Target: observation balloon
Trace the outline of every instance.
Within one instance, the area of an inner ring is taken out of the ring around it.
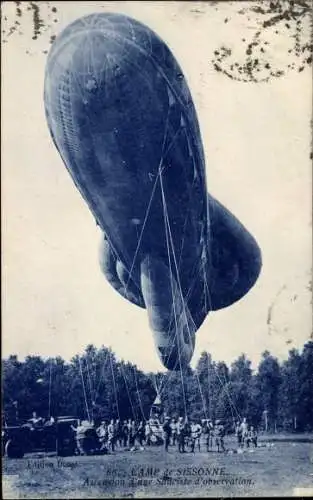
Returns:
[[[181,369],[189,365],[194,349],[196,332],[209,312],[228,306],[243,297],[257,280],[261,266],[260,250],[254,239],[231,213],[207,193],[204,153],[197,116],[191,95],[181,68],[165,43],[148,27],[127,16],[113,13],[96,13],[78,19],[63,30],[52,45],[46,65],[44,99],[47,122],[54,143],[77,188],[87,203],[103,233],[100,254],[100,266],[107,280],[124,297],[139,307],[146,308],[157,351],[164,366],[171,370]]]

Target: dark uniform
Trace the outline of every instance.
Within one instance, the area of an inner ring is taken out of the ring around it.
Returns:
[[[166,419],[164,424],[163,425],[164,441],[165,451],[168,451],[169,443],[170,445],[171,431],[171,426],[169,420],[170,419]]]

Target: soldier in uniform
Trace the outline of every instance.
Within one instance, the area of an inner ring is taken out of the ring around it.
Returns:
[[[177,423],[174,418],[173,418],[170,424],[171,428],[171,443],[174,447],[175,446],[177,438]]]
[[[250,428],[247,435],[247,441],[246,439],[247,445],[248,449],[250,445],[250,443],[254,445],[254,447],[257,447],[257,433],[253,426],[250,426]]]
[[[163,425],[164,444],[165,450],[167,453],[170,442],[171,434],[171,428],[169,416],[168,418],[167,416]]]
[[[145,425],[145,442],[147,446],[150,446],[151,444],[151,429],[149,421],[147,421]]]
[[[144,442],[145,436],[145,428],[143,422],[144,421],[140,421],[139,425],[138,426],[136,435],[137,437],[138,442],[140,447],[142,447]]]
[[[177,423],[177,434],[178,450],[180,453],[184,453],[185,451],[185,431],[186,431],[185,427],[185,423],[183,419],[183,417],[179,417],[179,419]]]
[[[127,422],[126,419],[123,423],[122,430],[123,442],[123,446],[125,449],[128,445],[129,435],[129,431]]]
[[[224,443],[224,439],[225,431],[224,426],[220,420],[216,420],[215,422],[214,431],[215,439],[215,443],[217,447],[217,451],[219,452],[221,451],[225,451]]]
[[[86,439],[86,433],[87,427],[85,423],[80,420],[79,419],[77,427],[72,426],[71,424],[71,429],[75,432],[76,444],[78,453],[81,455],[86,455],[85,443]]]
[[[202,432],[202,428],[200,423],[192,421],[191,424],[191,452],[194,452],[195,450],[196,444],[200,452],[200,439]]]
[[[105,421],[102,421],[100,425],[97,429],[97,434],[99,439],[100,445],[100,451],[104,451],[107,450],[108,433],[108,429]]]
[[[108,445],[109,449],[113,452],[115,451],[115,435],[116,437],[115,431],[114,420],[111,420],[109,425],[108,426]]]
[[[241,425],[239,421],[236,422],[235,430],[235,434],[237,438],[237,442],[239,449],[242,445],[242,430]]]

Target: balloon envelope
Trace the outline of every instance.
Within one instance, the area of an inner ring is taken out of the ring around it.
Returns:
[[[228,280],[238,281],[238,254],[231,252],[234,242],[243,240],[242,234],[236,239],[239,225],[234,222],[218,233],[217,255],[224,253],[216,265],[211,258],[212,234],[203,149],[197,116],[189,89],[180,66],[166,44],[148,27],[124,15],[101,13],[83,17],[70,24],[56,39],[49,54],[46,68],[44,97],[46,116],[52,138],[76,186],[88,204],[103,233],[100,260],[101,268],[108,280],[121,295],[147,310],[158,353],[163,364],[170,369],[177,369],[188,365],[193,353],[195,342],[195,333],[210,310],[226,306],[241,297],[256,279],[254,270],[249,281],[234,294],[219,292],[218,280],[224,279],[224,289]],[[230,246],[227,234],[229,230],[235,234]],[[221,207],[215,203],[215,213],[221,213]],[[228,273],[218,273],[222,269]]]

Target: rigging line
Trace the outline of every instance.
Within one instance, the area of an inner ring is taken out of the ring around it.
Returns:
[[[147,257],[148,261],[148,282],[151,283],[151,279],[150,266],[151,268],[150,263],[150,257],[148,253]],[[169,335],[169,333],[171,326],[171,322],[170,322],[168,330],[167,335]],[[157,389],[158,388],[156,388],[158,395],[159,393]],[[172,348],[170,352],[172,352],[173,346]],[[172,319],[171,320],[172,322]]]
[[[104,372],[105,363],[103,359],[103,362],[101,364],[100,374],[98,382],[97,387],[95,394],[95,404],[97,399],[98,399],[100,386],[103,378]],[[107,361],[107,357],[108,355],[106,351],[105,354],[106,356],[105,361]],[[96,374],[96,369],[95,372]]]
[[[210,373],[211,369],[211,363],[209,360],[209,353],[207,353],[207,365],[208,379],[207,390],[209,410],[209,417],[211,420],[212,416],[212,411],[211,398],[212,394],[211,375]]]
[[[183,312],[185,312],[187,326],[188,324],[184,299],[182,291],[177,263],[175,254],[175,250],[171,230],[168,213],[167,206],[165,198],[163,185],[162,176],[160,178],[161,189],[162,191],[162,199],[164,207],[164,211],[166,219],[168,233],[170,238],[172,252],[176,273],[177,277],[178,293],[181,297],[183,308]],[[170,256],[170,253],[168,249],[168,253]],[[191,316],[191,318],[192,322],[193,320]],[[194,326],[195,326],[194,322],[193,321]]]
[[[139,389],[137,381],[136,369],[134,365],[133,367],[134,375],[137,394],[139,402],[139,405],[143,419],[144,422],[145,420],[145,415],[143,410],[142,401],[140,395]]]
[[[170,255],[168,237],[168,232],[166,224],[165,212],[164,208],[163,191],[162,193],[163,216],[164,217],[165,231],[167,249],[169,268],[169,273],[171,286],[172,302],[171,314],[167,333],[167,336],[169,336],[170,331],[172,327],[173,319],[173,317],[175,322],[176,320],[176,311],[175,306],[176,302],[176,298],[174,295],[174,290],[173,279],[171,259]],[[175,343],[177,336],[177,328],[175,328],[175,332],[174,337],[172,340],[172,345],[170,350],[168,353],[167,357],[167,361],[169,360],[170,356],[171,355],[175,345]]]
[[[210,270],[212,269],[212,265],[211,246],[212,239],[210,219],[209,206],[208,199],[206,205],[206,214],[207,220],[206,225],[207,223],[206,231],[205,233],[207,238],[204,242],[202,262],[203,262],[202,266],[203,274],[204,290],[205,304],[206,312],[212,311],[212,301],[210,289],[207,281],[207,277],[208,265]],[[207,309],[207,300],[208,302],[209,309]]]
[[[158,396],[159,393],[157,384],[156,379],[156,373],[155,375],[152,371],[149,377],[149,378],[152,383],[155,390]]]
[[[234,414],[233,409],[237,415],[237,419],[238,417],[241,421],[241,415],[238,411],[231,398],[226,387],[224,386],[222,390],[222,393],[225,393],[228,399],[230,409],[232,416],[233,422],[234,420]]]
[[[210,290],[208,285],[207,278],[206,266],[207,262],[205,258],[205,262],[203,264],[203,272],[204,286],[205,300],[205,304],[208,299],[209,311],[206,312],[212,311],[212,302]]]
[[[228,402],[229,406],[232,416],[233,422],[234,420],[234,414],[233,409],[237,414],[240,418],[241,418],[234,404],[229,396],[227,389],[226,383],[223,385],[220,380],[222,389],[220,395],[219,393],[219,397],[223,395],[225,393],[228,399]]]
[[[158,167],[158,173],[155,180],[152,190],[149,202],[147,207],[145,216],[138,241],[133,259],[126,284],[124,287],[124,291],[127,297],[128,290],[128,286],[131,278],[132,278],[132,274],[141,243],[144,231],[150,211],[152,203],[158,180],[160,176],[165,168],[165,166],[161,167],[163,165],[163,161],[166,156],[173,145],[179,132],[182,129],[180,128],[177,130],[169,146],[164,155],[164,149],[168,131],[168,127],[169,113],[170,107],[167,114],[164,132],[162,148],[160,161]]]
[[[148,261],[148,271],[149,283],[151,283],[150,270],[150,257],[148,253],[147,257]],[[156,388],[157,394],[161,395],[162,386],[164,382],[164,377],[160,384],[159,389],[158,389],[157,385]],[[172,322],[173,315],[173,311],[172,309],[171,317],[167,333],[167,337],[168,336],[170,331]],[[172,344],[172,346],[169,355],[171,354],[174,346],[174,344]],[[167,360],[169,357],[168,355]],[[175,341],[175,336],[174,339]]]
[[[131,406],[131,410],[133,415],[133,419],[136,419],[136,412],[135,412],[132,400],[128,386],[127,379],[127,377],[125,377],[123,366],[123,362],[121,362],[119,366],[122,373],[123,378],[124,380],[127,393],[129,401]]]
[[[162,385],[162,381],[161,380],[160,384],[158,388],[157,378],[155,374],[153,374],[154,384],[154,385],[157,395],[160,395],[160,386]]]
[[[114,373],[112,360],[111,353],[112,355],[111,351],[109,355],[111,371],[112,375],[113,386],[115,398],[116,405],[118,417],[120,419],[119,407],[118,403],[117,392],[116,386]]]
[[[186,408],[185,395],[183,379],[182,375],[181,356],[180,346],[178,338],[178,328],[176,312],[176,306],[175,308],[176,303],[174,294],[173,279],[171,261],[170,251],[168,237],[168,228],[166,222],[165,200],[162,179],[161,175],[160,179],[162,199],[163,211],[166,239],[167,249],[169,264],[170,279],[172,298],[172,305],[174,317],[175,327],[175,335],[172,344],[172,348],[169,354],[170,355],[174,347],[176,338],[177,336],[177,341],[178,353],[180,369],[182,385],[183,396],[184,402],[185,414],[186,416]]]
[[[167,356],[167,360],[168,359],[172,352],[174,347],[174,342],[177,335],[177,332],[175,332],[175,335],[172,344],[172,346]],[[173,311],[172,309],[171,318],[169,324],[167,335],[168,336],[170,331],[173,319]],[[161,382],[159,390],[159,394],[161,394],[162,387],[165,379],[165,376]],[[150,273],[150,265],[148,265],[149,281],[150,282],[151,282]],[[161,175],[161,163],[159,166],[159,172]],[[166,238],[168,238],[166,230],[166,224],[165,226],[165,230]],[[164,210],[163,208],[164,224],[165,222]],[[169,265],[171,269],[170,258],[170,256],[169,258]],[[150,259],[149,254],[147,257],[149,262]],[[168,244],[168,239],[167,241],[167,246]],[[168,250],[168,254],[169,256],[169,251]]]
[[[178,347],[178,352],[180,371],[182,387],[183,399],[184,405],[185,419],[187,416],[187,409],[186,396],[185,392],[184,379],[181,361],[181,347],[179,341],[179,339],[177,343]],[[175,315],[176,330],[178,329],[177,320]]]
[[[85,402],[86,410],[88,419],[90,422],[90,417],[88,405],[86,392],[82,369],[80,356],[78,355],[79,366],[80,370],[81,377],[83,389],[84,398]]]
[[[162,377],[160,381],[159,387],[156,386],[157,392],[161,399],[161,393],[164,392],[164,389],[166,385],[166,374],[168,374],[168,370],[167,372],[162,374],[163,373],[159,374],[163,376]]]
[[[87,393],[89,389],[89,400],[92,400],[92,390],[90,382],[89,372],[88,368],[88,364],[85,357],[82,357],[82,365],[85,360],[86,369],[85,367],[86,381],[86,394],[88,395]]]
[[[147,221],[150,211],[154,195],[156,188],[159,175],[160,174],[158,174],[155,180],[152,190],[149,202],[147,207],[145,216],[136,248],[130,270],[128,274],[128,278],[125,286],[124,287],[124,291],[127,297],[128,290],[128,286],[131,278],[135,263],[139,250],[141,243],[143,235],[143,234]]]
[[[170,381],[168,376],[167,379],[164,373],[163,379],[160,385],[160,390],[159,388],[160,394],[165,391],[166,387],[168,386]],[[174,342],[176,338],[177,334],[176,332],[175,335],[173,339],[173,343],[171,349],[169,353],[169,356],[172,352],[174,347]],[[191,285],[186,296],[186,301],[189,296],[193,285]],[[170,324],[169,328],[168,333],[169,331],[171,326]],[[172,318],[171,321],[172,323]]]
[[[229,405],[232,416],[233,423],[235,420],[234,414],[233,410],[232,405]]]
[[[187,325],[189,325],[187,318],[186,307],[182,291],[179,274],[178,271],[174,247],[173,240],[171,232],[168,214],[166,211],[167,215],[167,222],[169,230],[170,240],[171,238],[171,244],[176,273],[177,275],[178,286],[178,290],[177,292],[181,297],[181,298],[183,305],[183,309],[182,314],[185,313],[185,317]],[[192,317],[190,313],[190,319],[194,327],[196,327],[196,326]]]
[[[205,263],[202,260],[202,269],[200,266],[200,271],[203,271],[203,286],[204,304],[204,310],[207,315],[208,309],[207,299],[206,280],[204,276],[204,273],[206,273],[206,270],[204,266]],[[203,258],[204,260],[204,257]]]
[[[171,284],[172,300],[172,308],[174,316],[175,324],[175,334],[172,342],[172,346],[167,358],[168,359],[172,352],[175,345],[176,337],[177,339],[177,344],[179,357],[180,371],[181,369],[181,348],[178,335],[178,329],[176,311],[175,305],[176,303],[176,292],[174,297],[173,277],[171,259],[169,243],[169,233],[168,220],[166,208],[166,203],[163,186],[162,175],[161,175],[160,179],[162,199],[163,211],[163,215],[164,219],[166,240],[169,265],[170,279]],[[182,380],[182,388],[184,392],[183,378]],[[169,328],[170,329],[172,321],[171,317]],[[186,403],[185,406],[186,409]]]
[[[128,279],[124,288],[126,294],[127,294],[129,282],[131,278],[136,259],[138,254],[145,227],[150,211],[154,195],[159,177],[161,172],[162,172],[161,167],[163,163],[163,158],[164,160],[163,154],[166,140],[168,131],[168,127],[169,115],[170,107],[168,110],[164,130],[163,140],[162,144],[161,155],[158,167],[158,173],[155,180],[151,193],[150,199],[147,207],[145,216],[143,224],[141,230],[131,267],[129,273]]]
[[[49,373],[49,392],[48,407],[49,417],[51,417],[51,399],[52,381],[52,358],[50,358]]]
[[[178,350],[179,356],[180,371],[181,377],[182,386],[183,396],[184,405],[185,419],[187,416],[187,408],[186,397],[184,383],[184,379],[181,362],[181,354],[180,349]]]
[[[234,419],[233,408],[238,415],[240,419],[241,418],[238,412],[236,407],[232,401],[232,400],[227,392],[227,389],[220,378],[216,368],[214,364],[210,363],[209,365],[209,356],[207,352],[208,357],[207,362],[208,379],[209,399],[210,413],[209,417],[212,418],[211,405],[211,376],[210,372],[213,370],[215,373],[218,379],[222,389],[226,394],[227,398],[228,396],[230,410],[231,410],[233,421]]]
[[[162,377],[160,381],[159,386],[157,385],[156,380],[157,382],[157,378],[154,374],[155,380],[155,387],[157,394],[160,398],[162,401],[162,394],[160,393],[164,392],[164,390],[166,379],[166,374],[170,373],[167,371],[167,372],[162,374],[163,373],[160,373],[161,377]]]
[[[94,397],[96,400],[97,394],[96,384],[97,378],[97,351],[95,351],[93,352],[92,361],[92,368],[93,366],[92,373],[92,379],[94,382]]]
[[[225,388],[226,392],[228,395],[231,408],[232,407],[239,418],[242,419],[242,417],[241,413],[237,408],[237,407],[234,402],[232,398],[231,393],[228,388],[228,387]]]
[[[242,418],[240,413],[237,408],[237,407],[232,398],[231,393],[228,389],[227,387],[227,383],[226,378],[224,384],[220,377],[218,373],[217,369],[218,368],[213,365],[213,370],[214,370],[219,381],[223,390],[224,390],[229,400],[230,407],[231,405],[235,411],[237,415],[240,419]]]
[[[236,408],[232,401],[227,392],[226,384],[223,381],[218,372],[217,365],[216,367],[214,362],[211,366],[216,376],[221,387],[221,390],[225,392],[229,400],[229,404],[233,406],[234,410],[237,412]]]
[[[161,156],[159,164],[159,168],[163,163],[169,152],[173,146],[175,142],[178,135],[182,128],[181,125],[179,126],[171,139],[170,143],[167,147],[166,151],[164,152],[165,143],[167,138],[168,130],[169,115],[170,109],[168,111],[166,122],[166,127],[165,132],[164,139],[161,152]]]
[[[172,323],[173,317],[173,307],[172,309],[171,316],[169,324],[167,334],[167,338],[169,335]],[[148,267],[149,283],[151,283],[150,270],[150,257],[151,256],[147,255],[148,261]],[[167,361],[173,350],[174,344],[173,342],[172,344],[172,346],[167,357]],[[157,393],[161,395],[161,393],[157,391]],[[159,391],[161,391],[161,387],[160,386]],[[173,341],[174,343],[175,337],[175,335]],[[161,385],[162,387],[162,384]]]
[[[174,336],[172,340],[172,345],[170,350],[167,356],[167,360],[168,360],[174,348],[176,339],[177,337],[177,344],[179,353],[180,351],[180,347],[178,335],[178,331],[176,311],[175,307],[176,301],[176,292],[174,296],[174,292],[173,277],[172,268],[170,250],[169,245],[169,241],[168,236],[169,238],[166,216],[166,203],[164,195],[163,185],[162,178],[162,172],[160,178],[163,211],[163,215],[165,228],[166,243],[169,266],[170,280],[171,285],[172,301],[172,311],[170,320],[169,324],[168,335],[171,328],[173,320],[174,315],[175,327],[175,332]]]
[[[192,278],[194,279],[191,279],[191,283],[186,293],[185,299],[186,303],[187,304],[194,287],[197,281],[198,275],[197,275]],[[198,261],[196,261],[193,266],[192,270],[191,275],[193,275],[195,271],[195,268],[198,267]]]
[[[195,283],[192,283],[188,290],[187,294],[186,295],[186,301],[187,301],[189,297],[193,287]],[[177,334],[177,332],[175,332],[175,335],[174,335],[172,347],[167,358],[168,359],[172,352],[174,347],[174,342],[176,338]],[[171,328],[171,326],[173,319],[173,312],[172,310],[172,314],[169,327],[168,330],[168,335]],[[165,380],[165,375],[160,385],[161,386],[163,385]],[[165,389],[166,384],[165,382],[164,391]],[[168,384],[168,379],[167,382]],[[160,390],[161,392],[161,387]]]
[[[161,372],[160,375],[162,375],[162,376],[159,387],[157,394],[158,394],[162,402],[162,394],[164,394],[166,385],[168,382],[169,371],[168,371],[164,373],[162,374]]]
[[[199,376],[196,370],[194,370],[194,371],[196,375],[198,386],[199,391],[202,402],[202,409],[206,420],[208,418],[207,415],[207,407],[203,392],[202,391],[201,383],[199,377]]]
[[[213,366],[213,370],[214,370],[217,377],[221,385],[223,392],[224,390],[229,400],[230,405],[232,406],[236,413],[239,418],[241,419],[241,415],[232,399],[232,398],[225,383],[224,384],[220,377],[217,370],[217,367]]]
[[[171,267],[170,251],[169,247],[168,238],[168,234],[169,226],[168,228],[165,221],[166,231],[166,235],[167,249],[169,261],[170,273],[170,278],[172,298],[172,302],[174,311],[175,331],[175,336],[177,339],[178,354],[180,371],[182,387],[183,399],[184,404],[185,418],[187,415],[187,408],[184,381],[182,370],[181,357],[181,348],[178,333],[178,326],[177,322],[176,309],[175,304],[176,306],[173,284],[173,279]],[[162,196],[163,212],[166,222],[166,201],[165,199],[162,178],[162,172],[160,178],[160,183]],[[172,345],[174,346],[175,337]],[[174,249],[172,249],[173,253],[174,255]],[[172,256],[175,258],[175,255]]]
[[[173,257],[177,275],[178,291],[180,292],[183,310],[183,314],[185,315],[185,319],[190,340],[191,344],[192,342],[191,333],[187,316],[186,307],[185,301],[183,296],[182,289],[180,281],[179,272],[176,260],[175,251],[173,241],[168,214],[164,192],[163,188],[162,175],[160,181],[162,193],[162,200],[164,200],[165,206],[165,211],[167,219],[168,229],[170,237],[171,244]],[[201,386],[197,372],[196,373],[197,380],[198,382],[198,386],[200,394],[202,401],[203,409],[206,419],[207,417],[205,400],[202,391]],[[190,316],[195,328],[195,325],[193,319],[190,314]]]
[[[237,418],[242,419],[241,413],[237,410],[237,408],[233,402],[229,393],[227,389],[225,391],[229,401],[229,404],[232,415],[233,421],[234,419],[234,414],[232,410],[232,408],[237,415]]]
[[[88,355],[86,353],[85,363],[86,361],[87,373],[87,379],[88,381],[90,394],[91,402],[95,401],[94,400],[93,388],[90,374],[89,367],[88,359]],[[91,407],[91,415],[93,419],[93,407]]]
[[[183,237],[182,237],[180,253],[178,263],[178,269],[180,269],[183,252],[184,245],[185,241],[186,230],[187,222],[189,215],[188,210],[186,215],[183,227]],[[193,185],[192,186],[193,188]]]
[[[188,217],[189,215],[188,210],[187,212],[184,223],[183,230],[183,236],[182,241],[180,254],[178,262],[178,269],[180,269],[181,261],[183,250],[184,243],[185,239],[185,233]],[[187,140],[188,145],[188,149],[189,151],[191,147],[190,146],[187,134],[185,127],[183,127],[184,133],[185,131],[185,136]],[[195,175],[189,192],[192,192],[192,190],[194,186],[196,178]],[[195,170],[195,163],[194,156],[192,153],[192,159],[193,167]],[[190,210],[190,200],[189,202],[189,212]]]
[[[183,238],[182,243],[179,260],[178,265],[178,269],[180,270],[181,261],[182,255],[185,236],[185,228],[188,216],[188,214],[187,213],[185,220],[183,234]],[[194,287],[197,280],[197,276],[195,276],[187,292],[186,297],[186,303],[187,303],[193,287]],[[200,270],[203,265],[203,263],[201,267],[201,261],[203,259],[202,254],[203,256],[203,251],[202,249],[202,253],[193,266],[191,276],[194,272],[196,267],[199,263],[200,260],[200,264],[199,266]],[[205,310],[207,311],[206,305],[206,301],[205,284],[204,285],[204,290]],[[193,187],[195,180],[194,178],[192,186]]]
[[[179,126],[179,127],[176,131],[171,141],[162,157],[162,164],[163,162],[163,161],[166,157],[169,152],[173,146],[175,142],[177,137],[181,131],[181,126]]]
[[[124,288],[124,290],[127,295],[129,282],[132,276],[133,270],[140,246],[143,234],[148,217],[150,211],[153,198],[158,180],[160,176],[165,168],[165,166],[161,167],[169,151],[175,142],[177,136],[181,129],[181,127],[175,132],[174,136],[171,140],[171,142],[164,154],[164,149],[167,136],[169,113],[170,108],[169,107],[166,120],[162,146],[161,155],[160,161],[158,167],[158,173],[156,177],[147,208],[142,228],[133,259],[133,261],[129,273],[128,279]]]
[[[98,352],[94,351],[92,357],[92,362],[91,360],[92,365],[92,369],[91,374],[92,372],[92,378],[94,390],[94,404],[96,403],[97,395],[98,395],[97,380],[97,371],[98,373],[97,366],[97,353]]]

